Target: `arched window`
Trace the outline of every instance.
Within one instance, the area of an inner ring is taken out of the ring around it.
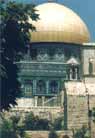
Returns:
[[[67,69],[67,77],[71,80],[75,80],[79,79],[79,67],[80,63],[79,62],[76,58],[72,56],[67,62],[68,66],[69,64],[69,69]]]
[[[46,85],[45,81],[41,80],[40,79],[37,83],[37,92],[38,94],[42,94],[46,93]]]
[[[72,80],[78,80],[79,78],[79,67],[77,66],[73,66],[75,65],[71,66],[71,67],[67,69],[67,79]]]
[[[51,93],[56,93],[54,94],[58,93],[58,82],[56,80],[52,80],[49,85],[50,94]]]
[[[27,83],[27,81],[24,85],[24,97],[27,97],[28,98],[32,96],[32,90],[33,86],[31,81],[31,83]]]
[[[91,58],[89,58],[89,74],[92,75],[93,73],[93,59]]]
[[[74,66],[72,66],[72,79],[76,79],[76,69],[78,69]]]

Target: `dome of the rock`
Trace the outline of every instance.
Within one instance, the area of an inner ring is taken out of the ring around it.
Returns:
[[[36,31],[31,33],[31,41],[34,42],[62,42],[75,43],[77,44],[85,42],[89,42],[90,38],[89,32],[85,24],[79,16],[74,12],[70,9],[66,7],[63,5],[55,3],[50,2],[48,3],[41,4],[38,6],[36,6],[36,9],[40,19],[37,21],[36,22],[31,20],[29,21],[36,27]]]

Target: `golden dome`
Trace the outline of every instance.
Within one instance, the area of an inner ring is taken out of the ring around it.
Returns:
[[[89,42],[90,36],[87,28],[85,24],[76,13],[75,13],[70,9],[60,4],[54,3],[45,3],[36,7],[38,15],[39,13],[39,19],[36,23],[35,21],[31,21],[34,25],[36,28],[36,32],[32,32],[31,36],[32,42],[63,42],[74,43],[78,43]]]

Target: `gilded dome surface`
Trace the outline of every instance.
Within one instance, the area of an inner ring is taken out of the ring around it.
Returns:
[[[45,3],[40,5],[36,7],[38,15],[39,14],[40,19],[37,21],[36,22],[31,20],[30,21],[36,28],[36,32],[32,32],[31,35],[32,42],[62,42],[75,43],[79,44],[77,43],[89,42],[90,36],[87,28],[85,24],[79,16],[74,12],[70,9],[66,7],[63,5],[55,3],[49,2],[50,3]]]

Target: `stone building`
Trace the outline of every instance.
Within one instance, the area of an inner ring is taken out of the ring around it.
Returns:
[[[89,121],[88,114],[88,110],[95,107],[95,43],[90,43],[90,35],[88,30],[85,24],[79,16],[74,12],[70,9],[60,4],[52,2],[48,2],[37,6],[36,8],[40,18],[36,23],[30,19],[28,21],[36,26],[36,32],[31,32],[31,42],[28,50],[27,55],[25,55],[24,59],[19,62],[16,62],[20,70],[19,73],[19,79],[21,83],[22,94],[21,98],[17,99],[18,104],[14,110],[25,111],[23,112],[32,111],[36,114],[38,114],[43,117],[54,118],[64,114],[64,123],[65,129],[79,128],[83,125],[87,125]]]

